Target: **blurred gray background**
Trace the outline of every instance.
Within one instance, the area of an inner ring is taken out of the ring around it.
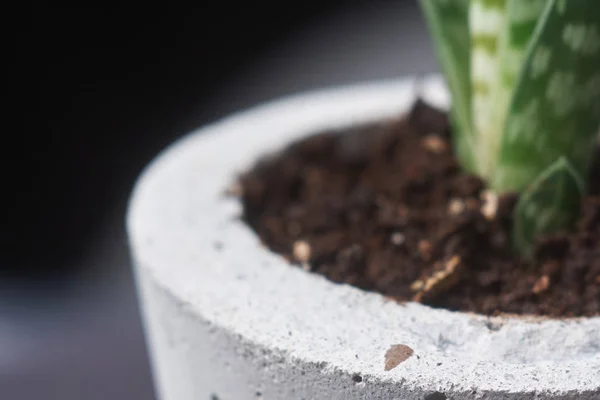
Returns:
[[[152,145],[147,145],[138,136],[129,147],[106,145],[113,151],[108,157],[115,172],[110,178],[111,188],[98,202],[104,206],[100,219],[89,220],[85,245],[68,238],[79,251],[76,257],[55,263],[68,265],[69,274],[59,275],[31,273],[24,277],[0,279],[0,399],[122,400],[153,399],[153,391],[131,272],[124,227],[127,197],[140,168],[164,145],[202,124],[264,101],[291,93],[349,83],[435,72],[437,68],[427,33],[416,1],[393,1],[361,1],[333,6],[325,12],[312,14],[291,30],[286,31],[243,62],[239,62],[228,76],[220,76],[209,90],[189,88],[179,112],[138,127],[141,131],[150,126],[154,133]],[[90,119],[70,127],[74,130],[99,123],[98,132],[126,130],[137,120],[121,122],[115,113],[109,126]],[[43,264],[46,256],[32,257],[27,267]],[[94,205],[82,201],[85,213],[95,214]],[[231,27],[231,35],[245,35]],[[218,52],[206,56],[219,58]],[[49,211],[59,216],[62,210]],[[223,53],[232,49],[222,48]]]

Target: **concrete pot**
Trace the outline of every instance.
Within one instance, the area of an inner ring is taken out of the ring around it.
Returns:
[[[403,80],[347,87],[296,96],[240,113],[198,131],[175,144],[154,161],[139,180],[132,197],[127,224],[158,394],[162,400],[329,399],[600,399],[600,318],[561,320],[486,317],[435,309],[413,303],[399,304],[346,285],[338,285],[288,264],[284,259],[262,247],[253,232],[238,219],[242,207],[237,200],[222,195],[240,172],[248,168],[260,157],[282,148],[293,141],[322,130],[398,116],[414,102],[415,81]],[[426,79],[419,87],[425,98],[439,105],[447,105],[448,97],[440,79]]]

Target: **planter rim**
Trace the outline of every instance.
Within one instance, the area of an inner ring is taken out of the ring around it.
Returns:
[[[244,111],[195,131],[171,146],[155,159],[138,180],[129,204],[127,229],[134,260],[161,287],[179,301],[189,312],[264,348],[275,349],[300,362],[321,363],[326,368],[359,375],[366,381],[390,381],[416,388],[461,391],[475,390],[490,393],[549,393],[557,396],[578,393],[598,393],[600,385],[600,317],[565,320],[526,318],[488,317],[436,309],[414,303],[400,304],[350,286],[331,283],[321,276],[304,272],[262,246],[257,236],[240,220],[241,206],[239,201],[224,194],[239,173],[249,168],[261,157],[278,151],[293,141],[324,130],[398,117],[413,103],[416,87],[423,98],[437,105],[447,107],[450,100],[441,78],[434,76],[422,80],[404,79],[358,84],[295,95]],[[390,371],[384,369],[386,351],[394,344],[404,344],[414,349],[414,355]]]

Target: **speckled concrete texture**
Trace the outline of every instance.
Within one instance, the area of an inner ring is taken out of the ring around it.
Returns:
[[[288,264],[284,259],[261,246],[257,237],[239,219],[242,205],[236,200],[222,195],[238,173],[250,167],[259,157],[278,151],[292,141],[321,130],[393,117],[407,109],[415,98],[415,87],[433,103],[447,107],[448,97],[440,80],[432,77],[417,85],[411,79],[350,86],[300,95],[257,107],[202,129],[173,145],[152,163],[139,180],[131,200],[127,224],[158,393],[163,400],[328,399],[600,399],[600,318],[560,320],[485,317],[439,310],[412,303],[401,305],[345,285],[337,285]]]

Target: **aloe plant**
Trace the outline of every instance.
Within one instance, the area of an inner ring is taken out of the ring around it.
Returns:
[[[457,157],[467,171],[477,174],[496,192],[514,191],[522,194],[515,210],[513,239],[518,250],[525,256],[530,256],[536,236],[570,227],[577,218],[591,159],[600,128],[600,2],[596,0],[420,0],[452,98],[452,119]]]

